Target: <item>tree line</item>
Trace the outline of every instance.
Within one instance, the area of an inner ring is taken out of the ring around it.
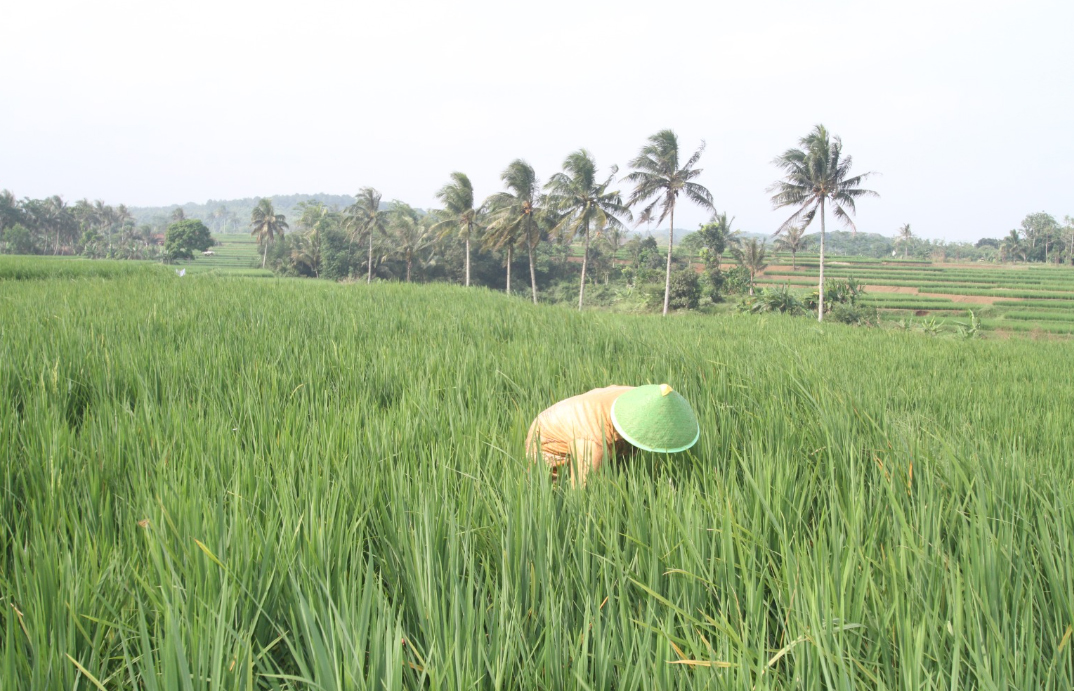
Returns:
[[[724,218],[716,213],[712,193],[697,181],[705,142],[686,157],[673,130],[662,130],[651,136],[629,163],[631,170],[617,181],[618,166],[611,166],[603,175],[590,152],[582,148],[566,156],[561,169],[542,184],[532,166],[522,159],[513,160],[500,175],[504,188],[479,202],[469,178],[459,171],[436,193],[444,208],[424,213],[398,200],[383,208],[381,194],[371,186],[360,189],[355,203],[338,212],[322,204],[304,203],[298,223],[303,236],[291,241],[287,261],[292,271],[307,269],[319,277],[329,233],[337,227],[351,247],[365,246],[366,282],[389,257],[402,262],[408,282],[416,269],[435,263],[437,242],[451,237],[463,244],[464,285],[470,286],[474,247],[504,256],[505,288],[510,293],[515,254],[526,257],[531,298],[537,303],[537,260],[541,245],[549,242],[569,248],[576,240],[582,243],[577,307],[583,308],[593,242],[611,240],[613,262],[627,224],[668,222],[669,232],[663,275],[662,314],[672,307],[672,272],[675,261],[674,220],[679,201],[687,201],[713,213],[713,222],[703,229],[701,248],[713,259],[708,272],[713,283],[721,282],[719,256],[730,247],[746,268],[750,251],[738,249]],[[33,200],[18,201],[7,191],[0,202],[0,224],[6,248],[24,252],[81,253],[90,256],[145,258],[160,254],[150,228],[136,226],[129,210],[81,201],[69,208],[58,195],[40,203]],[[823,266],[826,203],[836,218],[851,226],[855,199],[875,193],[856,187],[868,174],[850,177],[851,157],[841,157],[842,143],[820,126],[774,162],[787,174],[771,188],[774,207],[798,207],[778,233],[786,245],[819,214],[821,221],[821,262]],[[250,228],[260,245],[263,267],[268,265],[270,249],[290,228],[285,216],[276,212],[270,199],[261,199],[251,213]],[[209,246],[208,228],[190,224],[179,207],[164,239],[163,258],[191,256],[193,249]],[[690,291],[697,276],[682,276]],[[619,181],[631,187],[625,194],[615,187]],[[750,287],[757,268],[748,269]],[[50,251],[47,239],[54,236]]]
[[[722,290],[753,292],[754,277],[763,270],[767,241],[743,240],[724,213],[716,213],[712,193],[697,181],[705,143],[685,157],[673,131],[663,130],[648,138],[621,178],[614,164],[602,173],[592,155],[582,148],[566,156],[560,170],[543,182],[522,158],[511,162],[499,175],[504,188],[479,201],[468,176],[456,171],[436,194],[442,208],[424,211],[397,200],[386,204],[375,187],[362,187],[352,203],[342,208],[309,198],[296,204],[295,234],[269,198],[256,200],[247,227],[258,240],[262,267],[297,276],[348,278],[447,279],[470,285],[475,278],[485,285],[498,284],[511,293],[514,270],[522,269],[532,301],[538,301],[538,275],[548,284],[575,279],[579,309],[586,304],[586,287],[615,274],[626,277],[631,287],[655,281],[658,262],[663,270],[662,312],[695,302],[692,296],[706,292],[715,300]],[[906,223],[892,240],[875,235],[859,238],[853,220],[858,200],[878,194],[861,186],[871,173],[852,174],[852,158],[844,153],[841,139],[819,125],[773,161],[782,175],[769,189],[773,206],[794,211],[773,235],[775,250],[788,253],[795,268],[799,251],[820,253],[817,317],[825,315],[823,279],[828,215],[852,232],[836,234],[837,251],[875,257],[883,253],[933,259],[989,259],[1060,262],[1074,258],[1074,227],[1061,227],[1049,214],[1032,214],[1003,240],[983,239],[974,245],[920,240]],[[83,200],[68,206],[61,197],[18,200],[6,190],[0,194],[0,242],[4,251],[141,259],[189,257],[212,244],[208,227],[176,208],[166,232],[146,224],[138,225],[128,208]],[[711,220],[686,237],[682,250],[676,252],[674,222],[678,202],[684,200],[712,213]],[[640,238],[631,238],[627,228],[667,221],[670,229],[666,251]],[[222,206],[213,215],[214,226],[235,227],[235,214]],[[704,265],[700,277],[690,270],[683,252]],[[728,255],[741,270],[729,273],[720,268]],[[503,279],[489,276],[497,263]],[[820,233],[806,234],[813,225],[820,225]],[[581,257],[571,256],[578,243]]]
[[[578,286],[578,308],[584,307],[586,280],[594,240],[611,244],[611,257],[617,256],[626,225],[669,221],[669,236],[664,268],[663,315],[672,307],[672,272],[675,254],[674,219],[678,203],[683,199],[713,213],[712,220],[697,232],[693,245],[707,265],[706,275],[717,290],[723,279],[720,267],[724,253],[730,250],[748,275],[750,293],[765,247],[755,239],[740,244],[725,215],[716,212],[711,191],[696,181],[703,171],[698,165],[705,148],[703,143],[688,158],[681,155],[678,137],[669,129],[651,136],[629,163],[631,170],[619,180],[632,188],[625,194],[615,187],[618,166],[612,166],[602,175],[592,155],[583,148],[569,154],[558,171],[542,185],[533,167],[520,158],[510,163],[500,176],[504,189],[478,202],[469,177],[456,171],[436,195],[444,207],[423,214],[398,200],[383,208],[380,192],[369,186],[360,190],[355,203],[339,213],[319,204],[305,204],[298,224],[304,234],[291,242],[286,260],[291,270],[320,275],[326,231],[342,230],[351,244],[366,246],[366,282],[372,282],[375,270],[388,256],[376,251],[379,246],[405,263],[405,280],[411,280],[415,261],[427,266],[437,261],[437,241],[450,237],[463,243],[464,285],[470,286],[473,246],[503,254],[506,291],[511,292],[511,272],[516,252],[526,256],[531,299],[538,302],[536,261],[543,242],[568,246],[579,240],[582,248]],[[774,161],[786,174],[770,188],[775,208],[794,207],[795,211],[776,233],[778,246],[797,253],[805,231],[819,214],[821,229],[821,275],[818,317],[823,318],[823,266],[826,206],[837,219],[852,228],[856,199],[877,194],[859,186],[869,173],[851,176],[852,158],[842,155],[842,142],[819,125],[793,149],[788,150]],[[251,227],[262,248],[262,266],[268,264],[269,248],[289,228],[286,219],[274,211],[270,200],[263,200],[251,216]]]
[[[0,241],[4,252],[14,254],[80,254],[93,258],[153,259],[158,257],[161,238],[155,229],[147,225],[138,225],[127,207],[121,204],[115,207],[105,204],[101,201],[91,202],[85,199],[69,205],[59,194],[43,199],[29,199],[17,200],[10,190],[1,190],[0,195]]]

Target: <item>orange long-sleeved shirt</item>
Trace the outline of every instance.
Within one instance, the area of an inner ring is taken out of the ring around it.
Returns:
[[[615,429],[611,421],[611,406],[618,396],[633,388],[628,386],[611,386],[597,389],[562,400],[540,413],[530,426],[526,441],[527,453],[536,460],[538,438],[540,456],[554,468],[567,462],[571,456],[584,451],[588,456],[590,466],[594,469],[600,467],[605,450],[625,451],[631,447]]]

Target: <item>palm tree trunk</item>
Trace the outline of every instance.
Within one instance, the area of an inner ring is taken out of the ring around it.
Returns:
[[[589,243],[588,220],[586,220],[584,228],[584,248],[580,287],[578,308],[581,310],[583,306],[584,291],[588,256]]]
[[[367,284],[371,284],[372,267],[373,249],[373,239],[372,230],[370,230],[368,252],[367,277]]]
[[[511,267],[513,252],[513,248],[508,245],[507,252],[506,275],[506,293],[511,294]]]
[[[267,252],[268,242],[264,243],[262,268],[263,269],[264,269],[266,264],[267,258]]]
[[[792,251],[792,271],[796,271],[796,251]]]
[[[531,281],[531,286],[532,298],[535,305],[538,304],[535,276],[534,249],[533,246],[528,243],[527,244],[529,251],[529,266]]]
[[[465,286],[470,287],[471,267],[471,257],[470,238],[468,233],[465,243],[466,256],[465,261]]]
[[[819,264],[818,305],[818,321],[823,322],[824,302],[824,264],[825,234],[824,199],[820,199],[821,221],[822,227],[820,243]]]
[[[406,281],[408,284],[411,280],[412,257],[408,256],[407,261],[407,266]]]
[[[662,316],[667,316],[669,306],[670,286],[670,276],[672,263],[673,243],[674,215],[674,205],[670,210],[669,241],[665,286],[665,291]]]

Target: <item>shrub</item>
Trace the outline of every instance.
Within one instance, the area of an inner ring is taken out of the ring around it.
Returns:
[[[749,311],[756,313],[776,312],[797,315],[804,314],[806,311],[804,303],[785,285],[783,286],[762,289],[759,294],[749,304]]]
[[[701,295],[701,288],[698,274],[691,267],[683,270],[672,273],[670,284],[669,307],[673,309],[697,309]]]
[[[671,276],[669,298],[669,309],[696,309],[700,301],[701,293],[700,281],[696,272],[690,268],[681,271],[673,272]],[[643,290],[646,308],[652,310],[662,310],[665,286],[661,283],[650,283],[645,286]]]
[[[876,307],[864,305],[848,303],[836,303],[828,312],[830,319],[836,322],[860,326],[873,326],[878,324],[879,318]]]

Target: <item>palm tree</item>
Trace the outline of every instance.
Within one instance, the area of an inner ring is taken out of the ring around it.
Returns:
[[[182,207],[178,207],[174,209],[171,215],[171,220],[174,222],[184,221],[186,217],[184,209]]]
[[[667,315],[670,293],[670,280],[674,239],[674,213],[678,195],[685,194],[687,198],[706,209],[713,209],[712,195],[705,187],[691,181],[702,173],[702,169],[694,169],[705,147],[704,141],[686,163],[680,169],[678,139],[671,130],[662,130],[649,138],[648,142],[630,163],[634,171],[625,178],[636,185],[627,205],[632,206],[648,202],[639,215],[638,224],[654,218],[654,211],[659,204],[660,209],[657,224],[669,217],[669,240],[663,313]]]
[[[907,259],[908,248],[914,237],[909,223],[903,225],[898,229],[896,237],[896,244],[902,244],[904,251],[904,259]]]
[[[45,200],[43,209],[45,225],[50,229],[55,231],[54,254],[60,254],[60,247],[61,235],[69,235],[75,222],[70,208],[60,195],[54,195]]]
[[[776,236],[776,249],[779,251],[789,251],[792,255],[792,271],[796,271],[796,253],[805,249],[806,244],[805,235],[805,228],[797,226],[789,226]]]
[[[22,213],[15,195],[10,191],[5,189],[0,192],[0,230],[18,224],[22,219]]]
[[[766,252],[766,243],[759,243],[755,237],[731,248],[737,262],[749,272],[749,296],[754,295],[754,281],[756,274],[768,266],[764,261]]]
[[[432,228],[441,237],[453,234],[465,241],[465,286],[469,288],[471,279],[471,239],[474,238],[477,225],[478,212],[474,205],[474,196],[472,184],[467,175],[456,171],[451,174],[452,181],[441,188],[435,195],[444,203],[444,219]]]
[[[603,234],[603,239],[614,262],[618,254],[629,240],[626,233],[626,229],[621,225],[614,227],[609,227]]]
[[[315,278],[319,277],[319,272],[322,260],[320,234],[315,228],[305,235],[296,236],[290,256],[290,263],[293,268],[310,272]]]
[[[602,182],[597,181],[597,166],[590,153],[583,148],[568,155],[562,166],[563,172],[554,174],[545,187],[549,192],[549,205],[562,215],[562,219],[553,229],[553,233],[562,233],[566,239],[572,239],[580,234],[584,237],[584,247],[578,306],[581,311],[583,305],[585,280],[589,254],[591,225],[602,230],[607,227],[618,227],[623,225],[617,216],[630,217],[630,212],[623,204],[619,192],[607,190],[618,171],[617,166],[613,166],[609,177]]]
[[[507,249],[507,292],[510,293],[510,269],[514,247],[520,244],[528,250],[532,298],[535,305],[537,301],[534,253],[542,238],[547,232],[550,215],[544,206],[537,177],[532,167],[522,159],[516,159],[501,173],[501,179],[508,191],[497,193],[487,198],[485,205],[489,210],[489,220],[487,246],[497,249]]]
[[[368,237],[368,245],[367,283],[371,283],[373,262],[373,250],[374,234],[386,235],[387,229],[387,215],[385,211],[380,210],[381,194],[372,187],[363,187],[356,196],[356,202],[345,210],[344,225],[349,231],[352,240]]]
[[[817,125],[809,134],[799,140],[800,148],[791,148],[775,159],[773,163],[786,172],[785,177],[768,188],[769,192],[775,192],[772,201],[775,208],[794,206],[800,207],[780,227],[777,234],[794,225],[807,229],[819,210],[821,222],[820,261],[818,300],[818,321],[823,321],[824,293],[825,204],[830,203],[836,218],[841,220],[856,232],[856,228],[850,216],[856,211],[855,200],[865,196],[880,196],[875,192],[858,187],[872,172],[848,178],[853,158],[842,156],[842,142],[838,136],[830,137],[823,125]]]
[[[262,198],[251,213],[251,235],[256,236],[259,245],[263,246],[263,259],[262,268],[264,268],[267,260],[267,250],[269,245],[289,227],[284,214],[276,214],[270,199]]]
[[[297,263],[308,267],[315,277],[319,277],[319,271],[321,267],[321,246],[323,232],[338,226],[339,220],[338,212],[334,211],[318,200],[306,200],[297,205],[301,212],[297,226],[306,231],[305,241],[297,243],[292,252],[292,264]]]
[[[1027,254],[1027,248],[1018,230],[1012,229],[1007,236],[1003,240],[1000,247],[1001,257],[1005,260],[1011,260],[1020,255],[1026,260]]]
[[[423,251],[431,246],[434,242],[435,238],[427,219],[423,218],[416,209],[400,201],[394,201],[388,214],[388,231],[391,238],[395,252],[402,258],[406,265],[406,282],[411,282],[412,268],[414,259]]]
[[[490,220],[484,240],[485,249],[492,249],[506,252],[505,266],[506,270],[506,281],[505,292],[511,294],[511,272],[514,250],[523,246],[521,235],[521,226],[518,222],[513,223],[505,219],[507,209],[489,206]]]

